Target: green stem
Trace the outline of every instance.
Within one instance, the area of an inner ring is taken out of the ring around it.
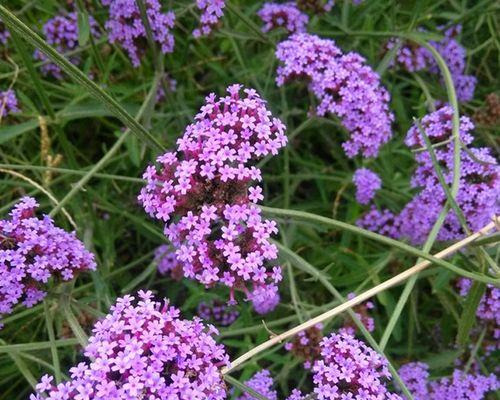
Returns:
[[[269,400],[268,398],[262,395],[250,387],[240,382],[236,379],[228,375],[225,375],[224,378],[226,381],[243,392],[250,394],[253,398],[260,400]]]
[[[59,358],[57,348],[55,343],[56,341],[53,324],[53,316],[51,315],[51,311],[47,300],[44,300],[43,305],[44,303],[44,309],[46,325],[50,343],[51,345],[51,351],[52,359],[55,375],[55,380],[58,385],[61,381],[61,372]]]
[[[470,272],[457,267],[446,261],[437,258],[423,251],[401,242],[350,224],[333,219],[297,210],[288,210],[261,206],[262,211],[266,214],[293,218],[299,220],[303,220],[328,226],[347,231],[379,242],[399,249],[407,253],[427,260],[434,264],[448,269],[459,275],[475,280],[486,283],[490,283],[496,285],[500,285],[500,279],[496,279]]]
[[[274,43],[270,40],[268,36],[263,33],[260,28],[237,7],[233,5],[231,1],[226,1],[226,6],[228,10],[236,16],[255,33],[256,33],[259,38],[266,42],[270,43],[274,45]]]
[[[90,93],[94,97],[101,102],[135,134],[142,140],[149,144],[154,149],[160,151],[164,151],[164,146],[128,113],[117,101],[89,79],[86,75],[59,53],[5,7],[0,4],[0,17],[10,30],[17,32],[24,39],[44,53],[50,60],[56,64],[74,80]]]

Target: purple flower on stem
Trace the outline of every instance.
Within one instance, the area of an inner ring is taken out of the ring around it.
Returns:
[[[187,127],[183,137],[177,141],[178,147],[176,152],[169,152],[157,158],[158,167],[149,166],[143,176],[147,183],[138,198],[146,211],[153,217],[166,223],[164,232],[176,249],[177,260],[182,264],[185,277],[197,280],[208,287],[220,282],[230,288],[230,300],[234,302],[234,289],[243,290],[250,299],[264,299],[269,308],[270,296],[263,297],[264,293],[270,294],[274,290],[274,300],[278,291],[272,288],[281,280],[280,268],[267,267],[266,262],[277,258],[277,249],[269,240],[270,236],[277,232],[276,222],[262,218],[260,209],[254,204],[263,198],[261,189],[253,184],[261,179],[261,171],[250,163],[270,154],[277,154],[278,150],[286,144],[285,127],[278,118],[273,118],[265,103],[253,89],[244,89],[245,96],[240,97],[241,85],[233,85],[228,88],[229,95],[218,99],[213,93],[206,98],[206,103],[195,118],[195,122]]]
[[[207,303],[202,301],[197,308],[197,312],[198,316],[208,322],[213,323],[220,326],[229,326],[237,319],[239,315],[238,311],[232,308],[223,302],[219,300],[215,300]]]
[[[286,29],[288,33],[305,32],[309,21],[309,17],[298,9],[294,2],[289,2],[281,4],[280,3],[266,2],[257,14],[265,24],[261,31],[266,32],[282,27]]]
[[[6,27],[4,23],[0,20],[0,43],[4,45],[8,44],[7,43],[7,41],[10,36],[10,34]]]
[[[368,204],[372,200],[376,192],[382,187],[382,182],[379,176],[368,168],[361,168],[356,170],[353,176],[353,181],[356,187],[356,200],[361,204]]]
[[[44,289],[50,278],[66,281],[73,279],[75,275],[82,271],[96,269],[94,255],[86,250],[82,242],[77,238],[75,233],[69,233],[55,226],[53,221],[47,214],[40,220],[34,215],[38,204],[33,198],[23,197],[14,207],[10,213],[10,218],[0,221],[0,273],[2,277],[2,283],[0,287],[0,315],[11,313],[15,305],[22,302],[25,306],[30,307],[42,300],[46,296]]]
[[[146,29],[142,21],[140,10],[137,4],[136,0],[103,0],[102,4],[109,7],[109,18],[105,25],[106,29],[108,30],[111,43],[119,43],[126,51],[134,67],[138,67],[148,47]],[[171,32],[174,26],[175,20],[175,14],[172,12],[162,12],[159,0],[144,0],[149,24],[151,28],[153,38],[163,54],[171,53],[173,51],[175,39]]]
[[[151,292],[139,291],[137,302],[133,296],[128,295],[118,299],[108,315],[102,320],[96,323],[84,353],[87,359],[71,369],[71,381],[55,385],[49,377],[44,377],[37,387],[37,394],[31,395],[30,400],[40,400],[46,398],[56,400],[92,400],[103,399],[126,400],[141,398],[151,400],[169,399],[190,400],[226,400],[226,387],[220,370],[229,365],[229,359],[223,346],[216,343],[213,336],[219,334],[212,325],[205,326],[198,317],[188,321],[181,318],[179,310],[169,305],[168,301],[160,302],[153,300]]]
[[[8,115],[15,113],[20,112],[18,105],[18,101],[14,90],[9,89],[0,93],[0,118],[5,117]]]
[[[271,389],[274,383],[268,370],[263,370],[258,372],[249,380],[245,382],[246,385],[269,400],[276,400],[278,399],[276,390]],[[255,397],[247,393],[242,394],[244,395],[238,397],[237,400],[255,400]]]
[[[304,361],[304,368],[311,369],[314,362],[320,358],[321,351],[320,344],[323,338],[322,330],[324,326],[320,323],[312,327],[298,333],[293,340],[285,344],[285,349]]]
[[[193,37],[198,38],[204,36],[208,36],[217,25],[224,14],[225,0],[196,0],[196,4],[198,8],[202,13],[200,17],[200,27],[195,29],[193,32]]]
[[[350,135],[349,140],[342,145],[347,155],[351,158],[360,153],[365,157],[373,157],[377,155],[380,147],[389,140],[392,134],[391,124],[394,118],[389,109],[390,95],[380,82],[380,78],[366,63],[364,58],[356,53],[343,54],[334,41],[305,33],[297,33],[279,44],[275,55],[283,64],[278,67],[277,74],[277,83],[279,87],[287,82],[297,79],[304,79],[309,83],[309,87],[320,102],[315,112],[322,117],[328,113],[337,115]]]
[[[182,278],[182,270],[180,273],[178,269],[181,269],[180,265],[176,258],[175,251],[171,246],[167,245],[162,245],[155,249],[154,254],[154,260],[158,266],[158,272],[163,275],[170,273],[174,279],[178,279]]]
[[[60,53],[64,54],[76,49],[78,46],[78,37],[79,33],[78,24],[78,17],[76,12],[72,12],[64,16],[60,15],[48,20],[43,27],[43,32],[46,38],[47,43],[54,47]],[[42,73],[47,76],[51,76],[57,79],[63,79],[63,73],[60,67],[54,63],[48,62],[49,58],[37,48],[34,53],[35,59],[46,62],[41,67]],[[97,24],[93,17],[89,16],[90,32],[95,38],[99,37],[99,33],[97,29]],[[81,58],[77,55],[67,55],[69,61],[76,65],[80,64]]]

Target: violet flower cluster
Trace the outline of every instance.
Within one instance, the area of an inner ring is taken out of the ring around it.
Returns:
[[[175,251],[171,246],[167,245],[161,245],[155,249],[154,254],[154,262],[156,262],[158,271],[160,274],[165,275],[169,273],[175,274],[176,270],[179,269],[180,265],[176,258]]]
[[[17,97],[15,92],[13,89],[9,89],[0,93],[0,118],[2,118],[15,113],[20,112]]]
[[[310,328],[300,332],[295,336],[293,340],[285,344],[285,349],[304,361],[304,367],[308,370],[312,368],[313,363],[320,357],[320,344],[323,337],[322,331],[323,326],[320,322]]]
[[[347,333],[333,333],[321,341],[321,359],[315,362],[313,369],[314,374],[313,379],[315,385],[314,392],[319,400],[339,399],[392,400],[402,400],[400,396],[389,391],[386,386],[386,382],[391,379],[387,360],[363,343]]]
[[[336,46],[334,41],[305,33],[296,33],[277,46],[276,56],[283,64],[278,67],[277,74],[277,85],[281,86],[288,82],[299,78],[308,81],[310,89],[319,101],[316,112],[320,117],[330,113],[339,117],[344,127],[350,135],[348,140],[342,146],[349,158],[361,153],[365,157],[373,157],[377,155],[380,147],[389,140],[392,134],[391,125],[394,117],[389,108],[390,96],[386,89],[381,85],[380,78],[359,54],[352,52],[345,54]]]
[[[282,27],[286,29],[286,31],[290,33],[305,32],[309,19],[308,15],[303,13],[299,10],[294,2],[281,3],[267,2],[263,6],[256,14],[260,17],[264,24],[262,31],[267,32]]]
[[[224,14],[225,0],[196,0],[196,4],[198,8],[202,13],[200,17],[200,26],[193,31],[193,37],[198,38],[204,36],[208,36],[219,23]]]
[[[146,29],[142,21],[140,9],[137,4],[136,0],[102,0],[103,5],[109,7],[109,18],[105,25],[109,33],[109,39],[111,43],[119,43],[126,51],[134,67],[138,67],[149,46],[147,40],[147,36]],[[172,12],[163,12],[159,0],[144,0],[146,12],[152,35],[154,40],[163,54],[169,53],[173,52],[175,40],[171,32],[174,26],[175,20],[175,14]]]
[[[75,233],[69,233],[55,226],[53,221],[47,214],[40,220],[35,215],[38,204],[34,198],[24,197],[14,206],[7,219],[0,220],[0,273],[2,277],[0,288],[0,316],[12,312],[14,306],[21,303],[29,308],[42,300],[46,294],[44,290],[48,282],[51,278],[64,281],[68,281],[74,278],[79,272],[87,270],[94,270],[96,266],[93,254],[86,250],[82,242],[77,238]]]
[[[154,400],[167,399],[190,400],[219,400],[226,399],[226,389],[220,369],[229,365],[228,357],[223,346],[216,343],[213,336],[219,334],[212,325],[205,326],[198,317],[191,320],[181,319],[179,310],[169,305],[168,301],[160,302],[154,301],[152,293],[139,291],[137,300],[132,296],[128,295],[118,299],[108,315],[102,320],[96,323],[84,353],[87,360],[70,369],[71,380],[55,385],[52,377],[45,375],[37,386],[37,393],[31,396],[29,400],[41,400],[47,398],[51,400],[122,400],[143,399]]]
[[[232,324],[238,317],[239,313],[236,309],[232,308],[223,302],[219,300],[214,300],[209,302],[202,302],[198,305],[197,309],[197,313],[199,317],[206,321],[214,324],[220,326],[228,326]]]
[[[447,199],[446,194],[441,185],[432,163],[431,157],[428,151],[416,152],[415,158],[418,164],[411,181],[412,186],[420,190],[398,215],[385,211],[380,212],[372,209],[368,215],[357,221],[360,226],[399,238],[408,238],[413,244],[420,244],[424,242],[438,217]],[[470,230],[477,231],[490,222],[491,218],[500,211],[500,177],[497,165],[488,148],[469,148],[468,152],[460,148],[461,165],[460,172],[460,183],[456,200],[464,215]],[[447,184],[451,185],[454,173],[454,145],[452,141],[452,110],[448,105],[422,118],[421,125],[432,144],[441,144],[433,149]],[[450,211],[438,235],[438,240],[442,241],[460,239],[465,233],[454,211]],[[464,146],[469,146],[473,140],[471,132],[475,126],[468,117],[463,116],[460,120],[459,136]],[[425,142],[418,127],[414,125],[408,132],[405,142],[412,149],[425,149]]]
[[[252,378],[245,382],[245,386],[246,385],[260,394],[268,400],[278,400],[277,392],[271,388],[274,384],[273,380],[268,370],[263,370],[256,373]],[[256,400],[256,398],[250,394],[244,393],[243,395],[238,397],[236,400]]]
[[[431,381],[429,379],[428,365],[421,362],[415,362],[403,365],[398,372],[402,380],[408,388],[415,400],[432,400],[455,399],[482,400],[488,392],[500,389],[500,383],[498,379],[495,375],[486,376],[474,374],[468,374],[455,369],[451,377],[446,377]]]
[[[374,319],[370,316],[369,311],[375,307],[372,301],[367,301],[367,302],[359,304],[353,307],[352,310],[355,314],[355,315],[369,332],[373,332],[375,328],[375,324]],[[357,326],[351,318],[347,316],[341,331],[349,334],[355,337]],[[355,297],[355,293],[350,293],[346,296],[349,301]]]
[[[47,21],[43,27],[43,32],[46,38],[47,43],[54,47],[60,53],[65,54],[77,48],[78,44],[79,31],[78,24],[78,16],[76,12],[71,12],[66,15],[59,15]],[[46,62],[41,67],[42,73],[46,76],[51,76],[57,79],[63,79],[63,71],[58,65],[48,62],[49,58],[37,48],[34,53],[34,58],[40,61]],[[94,18],[89,16],[90,33],[96,38],[100,37],[97,28],[97,24]],[[80,55],[66,55],[70,62],[76,65],[80,64],[81,60]]]
[[[263,219],[256,203],[264,198],[260,186],[250,186],[256,181],[261,181],[261,171],[251,164],[264,156],[277,154],[278,150],[286,144],[285,127],[279,119],[273,118],[265,103],[253,89],[244,89],[244,97],[240,96],[242,85],[233,85],[228,88],[228,95],[220,98],[213,94],[208,95],[205,104],[195,118],[195,122],[187,127],[183,136],[177,141],[178,147],[176,152],[168,152],[157,158],[158,167],[149,166],[143,176],[147,183],[138,198],[147,213],[152,217],[165,222],[165,234],[176,249],[177,260],[182,264],[185,277],[197,280],[208,287],[221,283],[230,288],[230,301],[234,302],[234,291],[238,289],[246,293],[247,298],[253,301],[256,308],[265,309],[276,303],[277,285],[281,278],[281,268],[277,266],[267,266],[268,262],[277,258],[277,248],[269,240],[270,236],[278,231],[275,221]]]
[[[449,68],[455,87],[459,101],[470,101],[473,97],[477,80],[474,76],[465,74],[466,60],[466,50],[457,42],[456,37],[460,34],[462,27],[458,25],[445,30],[443,39],[439,41],[430,41],[429,44],[434,47],[443,58]],[[413,42],[408,42],[402,44],[395,57],[395,62],[408,71],[413,72],[427,69],[434,74],[440,74],[437,62],[430,51]],[[387,50],[393,48],[398,40],[391,39],[386,46]]]
[[[0,20],[0,43],[4,45],[8,44],[7,43],[7,41],[10,36],[10,34],[6,27],[4,23]]]
[[[360,168],[355,171],[353,178],[353,182],[356,188],[356,200],[361,204],[368,204],[374,197],[376,193],[382,186],[382,182],[379,176],[374,172],[367,168]]]
[[[500,289],[490,284],[488,284],[476,311],[477,318],[492,325],[493,339],[498,343],[496,347],[500,346],[497,341],[500,341]],[[467,295],[472,285],[472,281],[462,277],[458,282],[459,294],[464,297]]]

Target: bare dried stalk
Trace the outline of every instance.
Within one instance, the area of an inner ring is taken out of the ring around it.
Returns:
[[[227,367],[222,370],[222,374],[228,374],[240,365],[257,354],[317,324],[333,317],[365,301],[383,291],[404,281],[414,275],[420,272],[432,264],[426,260],[416,264],[412,267],[388,280],[372,288],[336,307],[289,330],[276,336],[252,349],[235,360]],[[500,222],[500,217],[496,216],[492,222],[477,232],[452,245],[433,256],[437,258],[445,258],[479,238],[485,235],[491,230],[496,227],[498,229]]]

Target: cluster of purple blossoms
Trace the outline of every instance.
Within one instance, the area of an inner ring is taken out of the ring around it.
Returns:
[[[336,46],[334,41],[305,33],[296,33],[277,46],[276,56],[283,64],[277,69],[277,83],[279,87],[287,82],[299,78],[309,82],[309,87],[319,101],[316,112],[320,117],[330,113],[339,117],[343,125],[350,135],[349,140],[342,145],[349,158],[361,153],[364,157],[373,157],[377,155],[380,147],[389,140],[392,134],[391,124],[394,118],[389,109],[390,96],[386,89],[381,85],[380,78],[366,63],[362,56],[353,52],[345,54]]]
[[[110,313],[102,320],[96,323],[84,353],[88,360],[70,369],[71,380],[55,385],[52,377],[45,375],[37,386],[37,394],[30,397],[31,400],[51,399],[56,400],[118,400],[143,399],[154,400],[167,399],[190,400],[225,400],[227,392],[220,369],[229,365],[228,357],[223,346],[216,343],[213,336],[218,334],[217,330],[211,325],[206,326],[197,318],[190,320],[181,319],[179,310],[169,305],[168,301],[160,302],[152,300],[152,292],[139,292],[137,303],[133,296],[127,295],[117,300]]]
[[[142,21],[140,10],[135,0],[102,0],[103,5],[109,7],[109,18],[105,25],[109,33],[109,40],[113,43],[117,42],[125,49],[134,67],[138,67],[148,47],[146,29]],[[146,12],[154,41],[158,44],[163,55],[164,54],[173,52],[175,39],[170,31],[173,29],[175,21],[175,14],[172,12],[162,12],[159,0],[145,0]]]
[[[308,15],[303,13],[299,10],[294,2],[289,2],[281,4],[279,3],[268,2],[259,10],[257,14],[265,24],[261,31],[266,32],[282,27],[286,29],[286,31],[290,33],[305,32],[309,19]]]
[[[360,168],[355,171],[353,178],[353,182],[356,188],[356,200],[361,204],[368,204],[374,197],[376,193],[382,186],[382,182],[379,176],[374,172],[367,168]]]
[[[369,315],[369,311],[373,309],[374,305],[371,301],[367,301],[352,308],[355,315],[369,332],[373,332],[375,328],[375,323],[373,318]],[[355,335],[357,326],[351,318],[347,317],[342,328],[342,332],[345,332],[353,336]],[[347,299],[350,300],[356,296],[355,293],[350,293],[347,295]]]
[[[410,185],[420,190],[398,215],[394,215],[389,212],[370,211],[370,217],[366,216],[358,221],[359,225],[376,231],[389,233],[392,237],[407,238],[413,243],[419,244],[424,242],[443,207],[447,198],[434,169],[430,154],[426,151],[420,151],[414,156],[418,164]],[[469,228],[473,231],[477,231],[489,222],[500,210],[498,199],[500,195],[500,176],[496,161],[488,148],[471,148],[467,151],[461,149],[460,185],[456,200],[464,215]],[[452,184],[454,171],[453,164],[454,145],[452,141],[452,110],[448,105],[422,118],[421,125],[432,144],[437,146],[433,149],[447,184]],[[454,211],[450,211],[438,235],[438,240],[442,241],[460,239],[465,233]],[[470,133],[475,126],[468,117],[463,116],[460,120],[459,136],[464,146],[469,146],[474,139]],[[408,132],[405,142],[412,149],[425,149],[425,140],[416,124]]]
[[[477,79],[473,76],[465,74],[466,60],[466,50],[457,42],[456,37],[461,33],[461,26],[459,25],[450,28],[444,31],[444,38],[439,42],[431,41],[430,43],[444,59],[451,73],[457,94],[459,101],[470,101],[473,97]],[[402,44],[396,55],[395,62],[405,69],[410,72],[414,72],[427,69],[434,74],[439,74],[440,72],[438,65],[431,52],[415,43],[411,42],[407,42]],[[386,46],[387,50],[393,48],[398,40],[391,39]]]
[[[229,306],[223,302],[219,300],[214,300],[208,303],[204,302],[200,303],[197,308],[197,313],[199,317],[208,322],[213,323],[220,326],[228,326],[232,324],[239,316],[239,312]]]
[[[224,14],[225,0],[196,0],[196,4],[198,8],[202,13],[200,17],[200,27],[195,29],[193,32],[193,37],[198,38],[204,36],[208,36],[217,25]]]
[[[175,251],[171,246],[167,245],[161,245],[155,249],[154,254],[154,260],[157,264],[158,272],[163,275],[169,273],[176,279],[182,277],[182,270],[179,274],[180,265],[176,258]]]
[[[20,110],[18,106],[18,102],[17,97],[14,90],[9,89],[0,93],[0,118],[5,117],[8,115],[15,113],[20,112]]]
[[[4,23],[0,20],[0,43],[4,45],[8,44],[7,43],[7,41],[10,36],[10,34],[6,27]]]
[[[268,285],[262,285],[258,286],[252,291],[248,297],[251,301],[254,309],[257,313],[263,315],[268,313],[274,310],[280,301],[280,297],[278,287],[274,284],[270,284]]]
[[[76,49],[78,45],[79,28],[78,27],[78,16],[76,12],[72,12],[66,15],[60,15],[48,20],[43,26],[43,30],[47,43],[53,46],[59,52],[64,54]],[[57,79],[63,79],[63,73],[60,67],[54,63],[48,62],[41,66],[42,73],[46,76],[51,76]],[[99,37],[99,33],[97,29],[97,24],[93,17],[89,16],[89,21],[91,34],[95,37]],[[44,53],[37,49],[34,52],[35,59],[46,62],[50,59]],[[66,56],[72,64],[78,65],[82,59],[77,55]]]
[[[246,385],[260,394],[268,400],[278,400],[277,393],[272,387],[274,383],[268,370],[263,370],[256,373],[252,378],[245,382]],[[255,397],[247,393],[242,394],[244,395],[238,397],[236,400],[255,400]]]
[[[285,349],[304,361],[304,367],[307,369],[311,369],[313,364],[320,356],[320,344],[323,337],[322,331],[323,325],[319,323],[306,330],[299,332],[292,341],[285,344]]]
[[[447,377],[432,381],[429,381],[428,365],[421,362],[414,362],[402,366],[398,372],[401,378],[413,396],[415,400],[431,400],[454,399],[480,400],[485,398],[484,397],[487,392],[500,389],[500,383],[498,379],[495,375],[486,376],[471,374],[467,374],[459,370],[455,370],[450,378]]]
[[[497,348],[500,337],[500,289],[490,284],[486,286],[486,290],[482,297],[476,312],[477,317],[486,323],[492,325],[493,338],[497,343]],[[458,282],[459,294],[464,297],[467,295],[472,285],[472,281],[462,277]]]
[[[187,127],[183,137],[177,140],[178,147],[176,152],[168,152],[157,158],[158,167],[149,166],[142,177],[147,181],[138,198],[147,214],[166,223],[164,232],[176,249],[177,260],[182,264],[185,277],[197,280],[208,287],[221,283],[230,288],[230,301],[234,302],[234,289],[242,290],[260,309],[276,299],[277,284],[281,279],[281,267],[266,267],[267,261],[277,259],[277,248],[269,240],[271,235],[277,232],[276,222],[262,219],[260,208],[255,204],[263,199],[262,189],[258,186],[251,186],[252,181],[261,181],[261,170],[249,164],[267,155],[274,154],[286,144],[285,127],[279,119],[273,118],[265,103],[253,89],[244,89],[245,96],[240,97],[241,85],[233,85],[228,88],[228,95],[220,98],[211,93],[206,99],[206,103],[195,117],[195,122]]]
[[[2,277],[0,288],[0,315],[11,313],[15,305],[22,302],[25,306],[30,307],[42,300],[45,296],[44,287],[51,278],[66,281],[73,279],[75,275],[84,270],[94,270],[96,266],[93,254],[86,250],[82,242],[76,238],[75,233],[69,233],[55,226],[52,219],[46,215],[40,220],[34,215],[38,204],[33,198],[23,197],[14,207],[10,213],[10,218],[0,221],[0,273]]]

